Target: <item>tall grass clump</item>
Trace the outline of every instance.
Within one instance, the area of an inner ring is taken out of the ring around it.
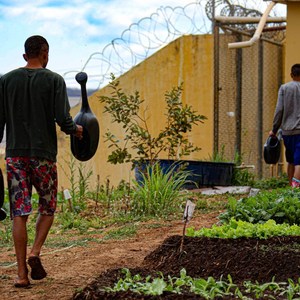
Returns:
[[[67,188],[69,189],[71,197],[72,197],[71,201],[72,205],[71,211],[73,211],[77,213],[84,210],[86,206],[87,195],[89,194],[90,186],[90,180],[93,174],[91,168],[81,162],[78,163],[74,157],[74,156],[70,155],[69,160],[63,160],[66,164],[67,168],[62,168],[62,169],[69,181],[69,185]]]
[[[136,180],[133,182],[134,188],[132,204],[132,212],[134,215],[147,216],[158,216],[160,217],[167,216],[179,210],[183,202],[182,203],[183,194],[179,192],[187,181],[187,178],[191,173],[175,165],[170,166],[167,170],[163,170],[158,162],[147,166],[144,172],[141,170],[141,180]]]

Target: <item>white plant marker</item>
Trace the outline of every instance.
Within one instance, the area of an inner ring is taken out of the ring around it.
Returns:
[[[188,223],[191,219],[193,215],[196,204],[194,204],[191,200],[187,200],[183,216],[183,221],[186,223]]]
[[[64,195],[64,200],[65,198],[68,202],[70,211],[73,211],[73,207],[71,199],[72,199],[71,195],[68,189],[66,189],[63,191]]]
[[[72,198],[68,189],[65,189],[64,192],[64,198],[67,200]]]
[[[183,233],[180,248],[180,253],[182,253],[183,249],[183,245],[185,234],[186,226],[187,224],[191,219],[193,215],[194,211],[196,205],[190,200],[187,200],[186,205],[183,216],[184,227],[183,228]]]

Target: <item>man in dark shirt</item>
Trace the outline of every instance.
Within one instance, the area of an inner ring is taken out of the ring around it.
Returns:
[[[56,166],[57,144],[56,123],[65,134],[72,134],[81,139],[83,130],[81,126],[75,124],[69,113],[70,107],[66,91],[66,86],[63,78],[58,74],[46,69],[48,61],[49,45],[45,38],[36,35],[28,38],[25,43],[25,53],[23,57],[27,63],[25,67],[16,69],[2,76],[0,80],[0,141],[2,141],[5,125],[6,127],[6,159],[7,179],[10,203],[10,215],[13,222],[13,236],[18,268],[18,276],[15,282],[15,287],[28,287],[30,283],[26,261],[27,255],[27,229],[26,224],[28,217],[32,212],[31,198],[33,185],[39,196],[39,215],[37,219],[35,240],[28,257],[28,263],[31,268],[31,279],[38,280],[45,278],[47,274],[41,263],[40,256],[41,249],[45,241],[53,222],[57,199],[57,170]]]

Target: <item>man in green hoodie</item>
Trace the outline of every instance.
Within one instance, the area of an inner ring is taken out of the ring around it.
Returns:
[[[0,141],[2,141],[5,127],[6,125],[6,159],[7,179],[10,203],[10,215],[13,222],[13,236],[18,268],[18,275],[15,281],[15,287],[28,287],[30,283],[26,261],[27,257],[27,229],[26,224],[28,217],[32,212],[31,195],[34,186],[39,196],[39,215],[37,219],[35,240],[28,256],[28,263],[31,268],[31,279],[38,280],[45,278],[47,274],[40,260],[40,252],[53,222],[57,199],[57,170],[56,166],[57,144],[56,123],[65,134],[72,134],[81,139],[82,135],[82,127],[75,124],[69,112],[70,108],[64,79],[58,74],[53,72],[46,68],[48,62],[49,48],[48,42],[44,37],[36,35],[28,38],[25,42],[25,53],[23,57],[27,63],[25,67],[18,68],[2,76],[0,80]]]

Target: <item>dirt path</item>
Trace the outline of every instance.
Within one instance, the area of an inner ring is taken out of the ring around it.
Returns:
[[[139,266],[142,262],[145,256],[151,252],[161,244],[164,239],[172,235],[182,235],[183,225],[181,221],[174,221],[163,227],[146,229],[143,227],[134,238],[120,241],[108,241],[100,243],[89,243],[83,247],[75,247],[67,248],[62,251],[55,252],[51,249],[45,248],[42,258],[43,263],[48,273],[48,277],[40,281],[31,281],[31,288],[27,289],[18,289],[13,287],[13,282],[16,275],[16,269],[13,249],[0,254],[0,263],[7,262],[12,264],[8,267],[0,266],[0,294],[2,300],[15,299],[53,299],[57,300],[70,299],[75,290],[85,287],[89,283],[98,275],[106,270],[114,268]],[[217,222],[217,212],[199,217],[194,217],[189,225],[197,228],[204,227],[208,227]]]

